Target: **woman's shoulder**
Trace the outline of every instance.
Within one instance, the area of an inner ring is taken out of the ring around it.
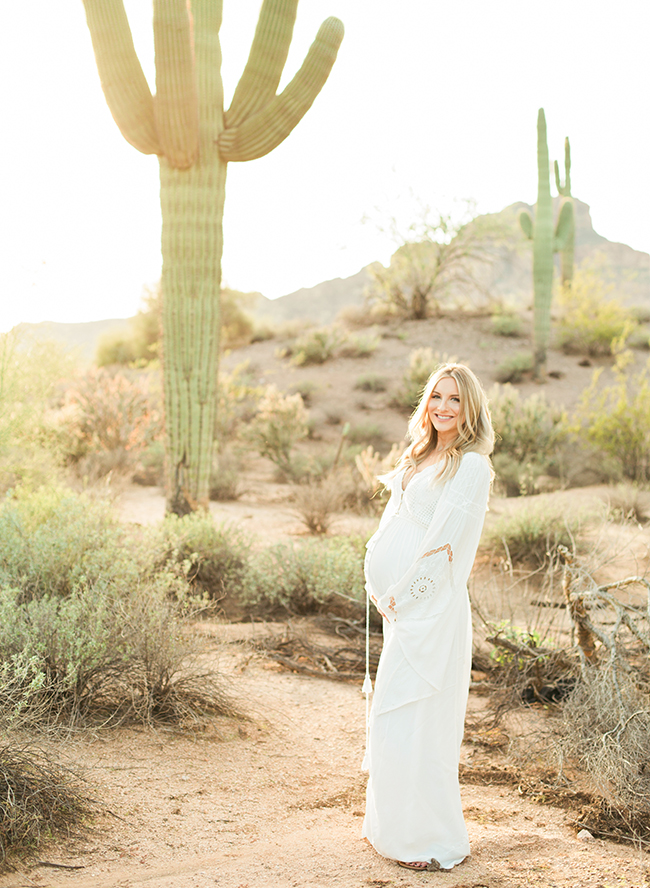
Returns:
[[[461,462],[456,476],[459,480],[472,478],[479,479],[487,478],[491,480],[492,474],[491,464],[488,458],[482,454],[474,451],[468,451],[462,457]]]

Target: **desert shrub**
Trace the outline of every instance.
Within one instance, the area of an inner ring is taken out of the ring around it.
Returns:
[[[355,382],[354,388],[362,391],[379,392],[383,392],[387,390],[388,385],[388,381],[386,377],[375,373],[367,373],[369,374],[360,375]]]
[[[376,321],[371,315],[368,306],[364,305],[349,305],[342,308],[337,315],[336,321],[349,328],[358,329],[366,328],[373,325]]]
[[[528,352],[519,352],[504,359],[497,367],[495,373],[495,377],[499,383],[515,383],[520,382],[526,373],[532,371],[533,367],[533,356]]]
[[[549,405],[542,394],[536,394],[524,399],[511,385],[496,386],[489,391],[491,416],[496,435],[493,460],[499,483],[505,488],[509,496],[536,492],[538,476],[545,474],[558,474],[561,449],[568,436],[566,415],[562,411]]]
[[[66,463],[75,467],[79,475],[98,478],[113,470],[134,471],[140,454],[154,441],[162,436],[162,411],[153,378],[147,374],[91,368],[73,382],[64,394],[62,409],[53,418],[53,431]]]
[[[268,457],[285,477],[292,477],[295,473],[293,450],[298,442],[307,436],[308,430],[307,423],[308,415],[300,394],[284,395],[272,385],[267,387],[266,392],[259,403],[257,413],[247,427],[247,439],[262,457]]]
[[[562,545],[573,551],[583,520],[580,516],[568,514],[566,508],[561,505],[537,501],[521,507],[502,517],[486,530],[482,543],[505,555],[510,564],[522,564],[533,569],[543,567],[557,558],[557,546]]]
[[[385,442],[386,438],[386,434],[378,424],[370,422],[356,424],[350,427],[348,434],[348,439],[351,444],[372,444],[376,446]]]
[[[297,366],[305,366],[313,364],[321,364],[333,358],[342,340],[341,332],[334,328],[319,328],[306,333],[297,339],[290,350],[291,363]]]
[[[613,384],[603,385],[600,380],[602,367],[595,371],[590,385],[584,392],[579,406],[574,417],[574,431],[578,439],[596,448],[618,465],[623,476],[634,481],[644,482],[650,479],[650,364],[635,375],[625,363],[625,355],[618,363]]]
[[[379,336],[372,334],[353,334],[346,336],[341,343],[337,351],[338,356],[351,358],[360,357],[370,357],[376,350],[379,344]]]
[[[69,770],[57,764],[41,750],[5,743],[0,749],[0,840],[0,866],[6,865],[8,857],[23,858],[36,852],[43,842],[50,841],[54,836],[69,839],[71,833],[81,828],[83,822],[95,807],[85,795],[81,783]]]
[[[209,499],[215,501],[231,501],[236,500],[242,495],[243,489],[241,485],[241,456],[231,447],[226,445],[220,448],[218,453],[214,455],[209,484]]]
[[[637,483],[622,483],[612,488],[609,493],[609,513],[612,520],[620,522],[631,522],[639,526],[650,521],[650,491],[642,489]]]
[[[626,342],[629,348],[633,348],[643,350],[650,350],[650,327],[646,326],[638,326],[633,329],[627,338]]]
[[[247,360],[235,366],[231,373],[219,372],[217,391],[216,441],[220,447],[226,442],[237,439],[241,427],[248,424],[252,419],[257,411],[259,401],[265,390],[260,386],[255,384],[253,368]]]
[[[514,312],[502,311],[493,315],[491,319],[491,324],[492,330],[495,334],[506,337],[519,337],[523,335],[523,325],[522,318]]]
[[[216,524],[209,513],[197,512],[182,517],[167,515],[160,528],[160,541],[156,560],[161,567],[174,567],[187,582],[199,593],[204,593],[209,600],[218,601],[228,596],[236,598],[242,589],[248,567],[250,543],[243,531],[235,526]]]
[[[198,711],[228,711],[228,705],[216,677],[188,662],[196,647],[184,630],[177,606],[169,597],[169,583],[163,575],[159,580],[119,589],[85,583],[77,585],[65,599],[48,595],[25,602],[20,590],[4,586],[0,590],[0,717],[6,725],[77,726],[97,722],[106,723],[127,719],[147,723],[158,720],[178,720]]]
[[[301,397],[305,406],[310,406],[314,394],[319,388],[318,384],[310,380],[300,380],[300,381],[292,385],[290,392],[292,394],[298,393]]]
[[[161,486],[164,484],[165,466],[165,448],[163,438],[156,438],[139,453],[136,466],[132,476],[132,481],[143,486]]]
[[[561,347],[568,352],[593,356],[612,354],[612,341],[623,339],[632,332],[636,324],[632,313],[615,298],[610,298],[615,286],[606,284],[592,269],[576,269],[571,286],[562,289],[559,294],[558,301],[562,311],[557,327],[558,340]]]
[[[364,577],[363,573],[364,541],[347,538],[334,538],[306,541],[297,545],[279,544],[263,549],[252,562],[245,599],[247,603],[263,611],[283,610],[293,614],[307,614],[329,609],[337,601],[351,600],[360,603],[364,600]]]
[[[135,545],[126,548],[126,535],[105,502],[98,501],[62,488],[43,487],[36,491],[19,490],[5,499],[0,509],[0,582],[21,590],[22,599],[69,595],[80,582],[109,584],[135,582],[142,567]]]
[[[75,372],[76,359],[56,343],[31,341],[15,331],[0,335],[0,493],[24,481],[34,484],[43,483],[62,467],[56,443],[48,431],[47,418],[55,403],[64,381]]]
[[[326,534],[331,526],[334,514],[341,509],[343,500],[343,490],[340,477],[336,474],[315,479],[311,478],[306,483],[294,486],[292,496],[295,510],[308,530],[315,534]]]

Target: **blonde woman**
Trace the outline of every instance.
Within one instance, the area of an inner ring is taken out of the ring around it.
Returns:
[[[410,443],[393,472],[382,479],[392,494],[377,531],[369,541],[365,566],[367,591],[383,618],[384,641],[371,708],[366,766],[369,772],[363,834],[380,854],[414,870],[450,869],[469,855],[469,842],[461,808],[458,768],[471,666],[471,621],[467,585],[482,530],[493,473],[489,457],[495,441],[485,394],[476,376],[463,364],[444,364],[431,376],[408,426]]]

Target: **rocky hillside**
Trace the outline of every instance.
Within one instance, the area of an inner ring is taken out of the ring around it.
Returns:
[[[588,262],[599,267],[615,286],[616,295],[626,304],[642,306],[650,311],[650,254],[631,249],[628,245],[608,241],[594,230],[588,205],[576,199],[576,263]],[[331,324],[344,306],[361,304],[370,279],[369,266],[345,279],[338,278],[271,300],[260,294],[252,308],[256,316],[276,323],[294,319],[310,320],[318,324]],[[488,217],[506,232],[506,236],[495,250],[495,259],[484,277],[483,284],[491,296],[525,308],[530,305],[532,286],[532,263],[531,246],[519,229],[518,216],[523,208],[534,214],[534,207],[519,201]],[[126,329],[127,319],[113,319],[82,324],[60,324],[51,322],[18,325],[24,336],[39,339],[54,339],[80,351],[85,359],[92,359],[98,340],[105,332]]]

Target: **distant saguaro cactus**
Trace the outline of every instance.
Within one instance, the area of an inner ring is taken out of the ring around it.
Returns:
[[[215,423],[223,217],[227,163],[262,157],[282,142],[309,109],[328,77],[344,34],[340,20],[329,17],[321,26],[301,68],[281,94],[275,95],[290,47],[298,0],[263,0],[250,55],[228,111],[224,114],[219,31],[222,15],[222,0],[153,0],[153,20],[156,66],[156,96],[151,94],[135,51],[122,0],[83,0],[103,91],[112,115],[125,138],[142,153],[159,155],[162,215],[163,369],[167,447],[167,509],[181,515],[206,505]]]
[[[570,235],[564,248],[561,252],[561,273],[562,285],[570,287],[573,279],[575,238],[575,222],[572,227]],[[565,137],[565,181],[563,186],[560,180],[558,161],[554,161],[554,166],[556,186],[559,194],[573,204],[571,189],[571,159],[569,138]]]
[[[573,205],[566,199],[562,204],[555,231],[553,225],[553,211],[550,187],[550,170],[544,109],[539,109],[537,127],[538,193],[534,223],[528,211],[522,211],[519,218],[523,232],[533,243],[534,324],[533,331],[534,353],[534,374],[536,379],[541,380],[546,376],[546,359],[550,328],[553,270],[553,253],[564,248],[574,226]]]

